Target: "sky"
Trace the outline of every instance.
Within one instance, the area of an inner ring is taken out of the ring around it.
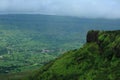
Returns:
[[[96,18],[120,18],[120,0],[0,0],[0,14],[42,14],[53,15],[57,15],[74,16],[79,17]]]

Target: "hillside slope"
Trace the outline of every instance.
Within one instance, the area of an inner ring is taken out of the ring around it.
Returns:
[[[89,31],[87,35],[87,41],[85,45],[81,48],[77,50],[72,50],[67,52],[60,57],[53,61],[52,61],[44,66],[28,79],[31,80],[120,80],[120,31],[101,31],[103,32],[95,31]]]

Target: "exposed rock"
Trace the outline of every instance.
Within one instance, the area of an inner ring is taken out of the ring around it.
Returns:
[[[99,31],[96,31],[92,30],[88,32],[87,37],[87,43],[93,42],[97,42],[98,40],[98,35]]]

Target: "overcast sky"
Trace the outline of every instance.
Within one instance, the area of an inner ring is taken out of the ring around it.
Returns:
[[[44,14],[57,15],[61,15],[74,16],[81,17],[98,18],[120,18],[120,0],[0,0],[0,13],[2,14],[6,13],[5,14],[15,13],[13,14],[18,13],[22,13],[39,14]]]

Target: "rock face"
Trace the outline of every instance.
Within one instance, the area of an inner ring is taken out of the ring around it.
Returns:
[[[97,42],[96,43],[98,44],[99,48],[101,54],[106,56],[107,57],[112,58],[113,55],[115,55],[115,56],[120,58],[120,31],[119,30],[117,31],[103,31],[103,32],[91,30],[91,31],[88,32],[87,37],[87,41],[86,39],[87,43]]]
[[[98,40],[98,35],[99,31],[96,31],[92,30],[88,32],[87,37],[87,43],[92,42],[97,42]]]
[[[116,51],[116,56],[120,58],[120,43],[118,43],[114,48],[115,53]]]

